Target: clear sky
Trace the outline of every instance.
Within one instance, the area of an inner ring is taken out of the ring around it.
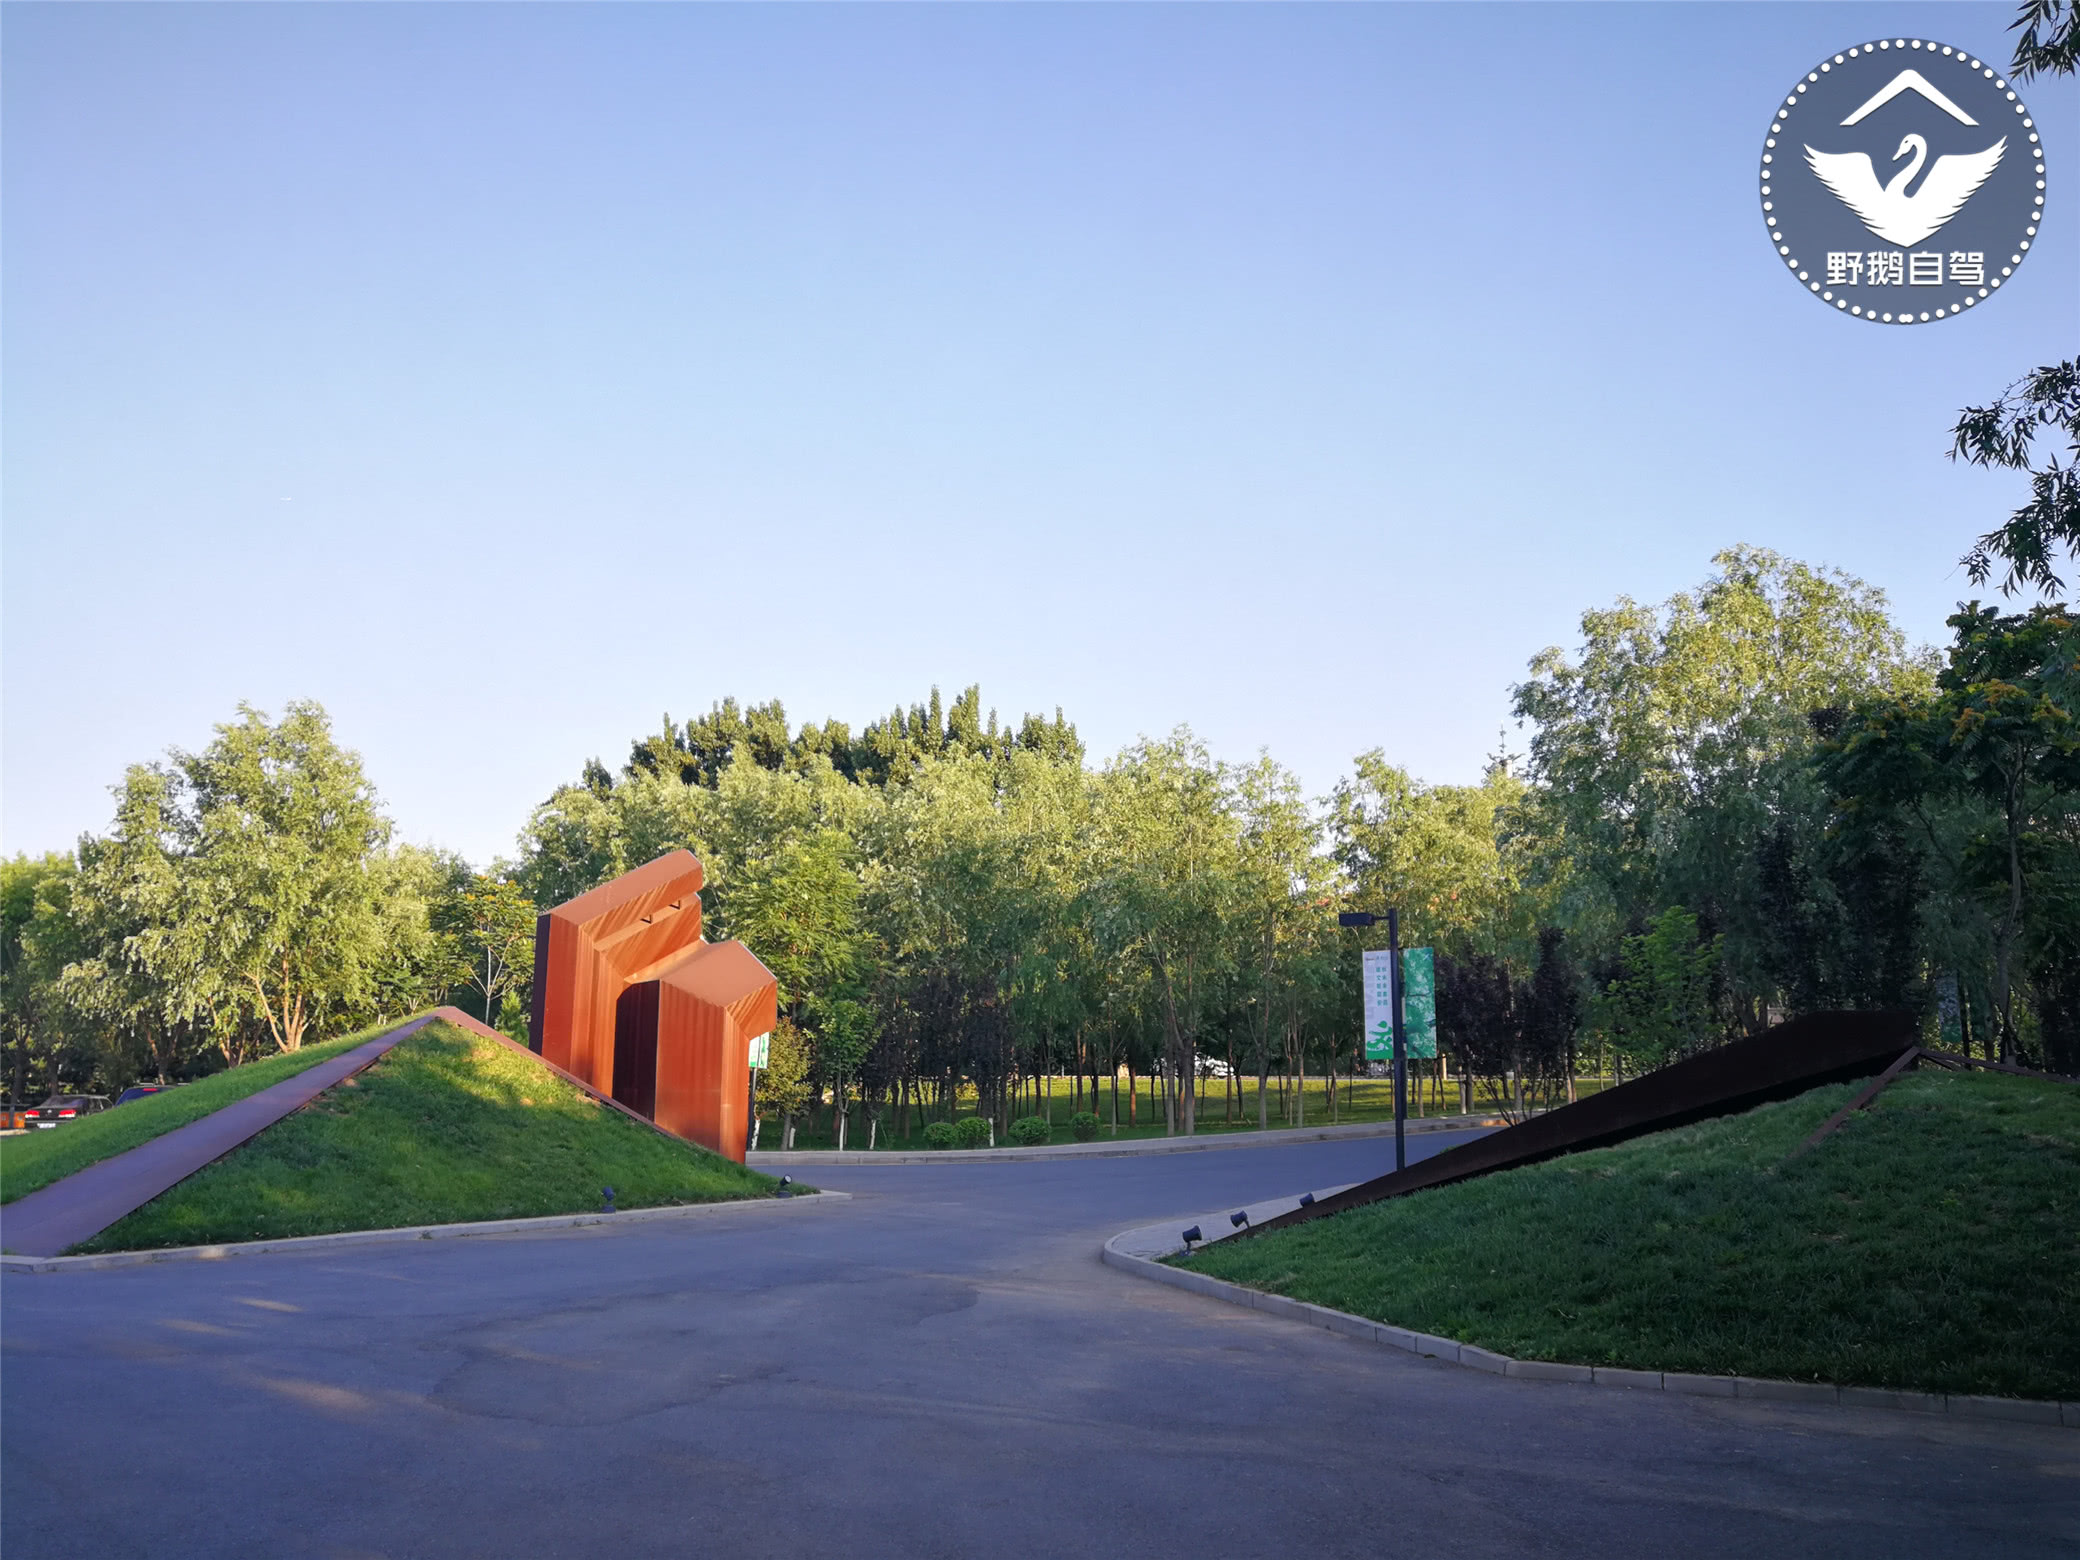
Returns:
[[[2050,147],[2048,218],[2035,253],[1994,303],[1944,325],[1887,330],[1830,315],[1779,270],[1757,212],[1755,161],[1775,104],[1823,56],[1885,33],[1942,39],[2005,63],[2013,6],[239,6],[8,6],[4,10],[4,849],[46,850],[106,825],[124,765],[205,741],[240,701],[322,700],[407,837],[488,859],[590,754],[619,765],[632,737],[730,694],[853,722],[974,680],[1003,716],[1063,705],[1097,756],[1183,721],[1229,759],[1267,748],[1321,792],[1372,746],[1433,781],[1476,778],[1528,658],[1621,593],[1654,600],[1702,580],[1715,549],[1749,541],[1882,585],[1912,636],[1932,642],[1967,586],[1954,560],[2019,499],[2019,483],[1943,460],[1955,409],[2074,349],[2080,318],[2073,187],[2080,109],[2071,79],[2023,89]]]

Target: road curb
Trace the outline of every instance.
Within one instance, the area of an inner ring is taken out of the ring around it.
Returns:
[[[1391,1137],[1395,1127],[1389,1122],[1328,1125],[1318,1128],[1287,1128],[1111,1142],[986,1149],[908,1150],[893,1151],[775,1150],[747,1154],[746,1163],[756,1168],[785,1169],[800,1165],[974,1164],[1126,1157],[1249,1148],[1263,1148]],[[1425,1119],[1407,1123],[1406,1134],[1478,1131],[1507,1125],[1500,1116]]]
[[[275,1252],[305,1252],[333,1247],[509,1234],[548,1233],[565,1229],[730,1215],[750,1210],[791,1211],[852,1200],[848,1192],[804,1192],[788,1198],[767,1197],[664,1207],[344,1232],[304,1237],[64,1257],[0,1256],[0,1273],[42,1273],[120,1268],[175,1261],[210,1261]]]
[[[1111,1237],[1100,1250],[1101,1262],[1128,1274],[1238,1306],[1314,1326],[1378,1345],[1505,1377],[1606,1388],[1837,1406],[1966,1419],[2080,1428],[2080,1403],[1911,1392],[1730,1376],[1706,1376],[1521,1360],[1449,1339],[1417,1333],[1352,1314],[1253,1289],[1122,1251],[1116,1243],[1148,1227],[1141,1225]]]

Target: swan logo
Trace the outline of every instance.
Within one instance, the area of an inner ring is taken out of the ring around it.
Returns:
[[[1808,293],[1840,313],[1877,324],[1925,323],[1958,315],[1988,299],[2014,275],[2037,236],[2046,197],[2043,141],[2024,102],[1994,67],[1952,46],[1903,37],[1857,45],[1820,63],[1796,84],[1777,111],[1766,138],[1760,169],[1762,212],[1779,258]]]

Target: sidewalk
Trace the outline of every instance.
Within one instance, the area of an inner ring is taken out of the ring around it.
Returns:
[[[1314,1142],[1391,1137],[1395,1129],[1392,1121],[1290,1129],[1223,1131],[1186,1136],[973,1150],[910,1149],[866,1152],[825,1150],[763,1151],[748,1154],[746,1162],[754,1168],[784,1169],[799,1165],[839,1165],[954,1164],[1118,1157],[1251,1148],[1269,1148]],[[1491,1115],[1412,1118],[1405,1124],[1408,1135],[1477,1130],[1504,1126],[1502,1117]]]
[[[188,1176],[236,1148],[347,1077],[373,1064],[386,1052],[443,1014],[438,1012],[401,1024],[352,1050],[128,1150],[85,1167],[0,1209],[0,1250],[16,1255],[51,1257],[89,1239]]]

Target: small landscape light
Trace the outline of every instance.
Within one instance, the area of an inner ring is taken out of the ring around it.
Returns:
[[[791,1177],[783,1175],[780,1179],[780,1184],[776,1195],[783,1198],[793,1196]]]
[[[1239,1228],[1247,1226],[1249,1222],[1247,1211],[1243,1210],[1230,1215],[1231,1226]]]
[[[1316,1200],[1312,1191],[1302,1194],[1299,1200],[1299,1206],[1304,1208],[1313,1205]]]
[[[1182,1238],[1185,1243],[1188,1252],[1193,1244],[1204,1240],[1200,1226],[1195,1225],[1182,1231]]]
[[[613,1186],[609,1185],[602,1188],[603,1200],[603,1212],[610,1213],[615,1212],[614,1202],[615,1192]]]

